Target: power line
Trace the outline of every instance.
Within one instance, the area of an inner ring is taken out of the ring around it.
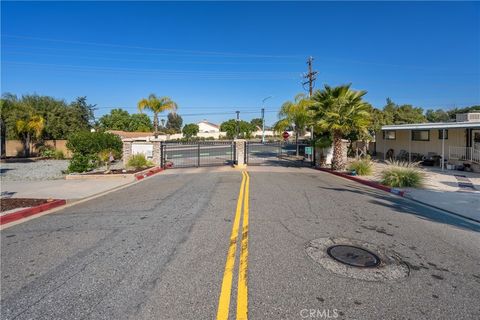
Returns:
[[[114,61],[132,62],[153,63],[183,64],[193,64],[216,65],[254,65],[258,64],[265,65],[276,65],[283,64],[295,65],[298,63],[288,62],[264,62],[266,61],[258,62],[251,61],[249,62],[227,61],[194,61],[176,60],[178,61],[170,60],[152,60],[136,59],[116,58],[101,56],[92,56],[65,54],[55,54],[49,53],[37,52],[7,51],[3,50],[2,53],[4,55],[12,54],[10,55],[31,55],[36,57],[39,56],[54,57],[77,58],[88,60],[91,59],[95,60]],[[86,52],[102,53],[123,54],[151,55],[152,54],[134,53],[112,52],[105,52],[90,50]],[[16,47],[14,46],[3,46],[6,47]],[[72,50],[76,52],[79,50]],[[52,49],[50,48],[43,48],[46,49]]]
[[[121,68],[115,67],[87,66],[54,64],[34,63],[19,61],[9,61],[3,60],[2,63],[14,65],[23,65],[65,69],[77,71],[90,71],[113,73],[124,73],[143,74],[158,75],[170,78],[175,77],[192,78],[192,76],[201,77],[211,79],[236,79],[240,80],[247,79],[295,79],[298,72],[276,71],[219,71],[197,70],[178,70],[156,69]]]
[[[90,42],[71,40],[57,39],[37,37],[26,36],[16,35],[2,34],[2,37],[15,38],[19,39],[44,41],[53,42],[72,44],[78,45],[97,46],[104,47],[125,48],[129,49],[168,52],[173,52],[194,54],[198,55],[213,56],[219,56],[241,58],[278,58],[282,59],[289,58],[299,58],[299,56],[291,55],[276,55],[254,54],[239,53],[229,52],[209,51],[191,50],[182,49],[160,48],[140,46],[105,43]]]

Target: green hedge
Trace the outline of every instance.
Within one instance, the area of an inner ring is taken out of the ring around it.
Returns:
[[[99,153],[106,150],[112,151],[115,159],[121,158],[123,144],[120,138],[116,135],[110,133],[100,132],[90,132],[85,131],[72,134],[68,139],[66,147],[71,150],[73,154],[68,170],[71,172],[83,172],[92,170],[100,165]]]

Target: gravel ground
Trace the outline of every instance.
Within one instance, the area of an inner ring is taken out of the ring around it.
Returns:
[[[67,169],[69,161],[67,160],[36,160],[38,161],[26,162],[19,162],[1,163],[0,166],[1,177],[2,181],[34,181],[45,180],[62,179],[65,175],[61,172]]]

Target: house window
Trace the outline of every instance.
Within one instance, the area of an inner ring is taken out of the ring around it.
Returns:
[[[383,139],[386,140],[395,140],[396,138],[396,131],[392,130],[386,130],[388,131],[383,131]]]
[[[430,131],[428,130],[413,130],[412,133],[412,141],[429,141],[430,139]]]
[[[442,130],[438,130],[438,139],[440,140],[444,139],[447,140],[448,138],[448,130],[444,130],[440,129]],[[445,133],[445,137],[443,137],[443,130]]]

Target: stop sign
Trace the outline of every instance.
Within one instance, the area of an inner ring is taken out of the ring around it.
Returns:
[[[286,131],[284,133],[283,131],[282,137],[285,139],[283,140],[287,140],[289,137],[290,136],[288,132]]]

